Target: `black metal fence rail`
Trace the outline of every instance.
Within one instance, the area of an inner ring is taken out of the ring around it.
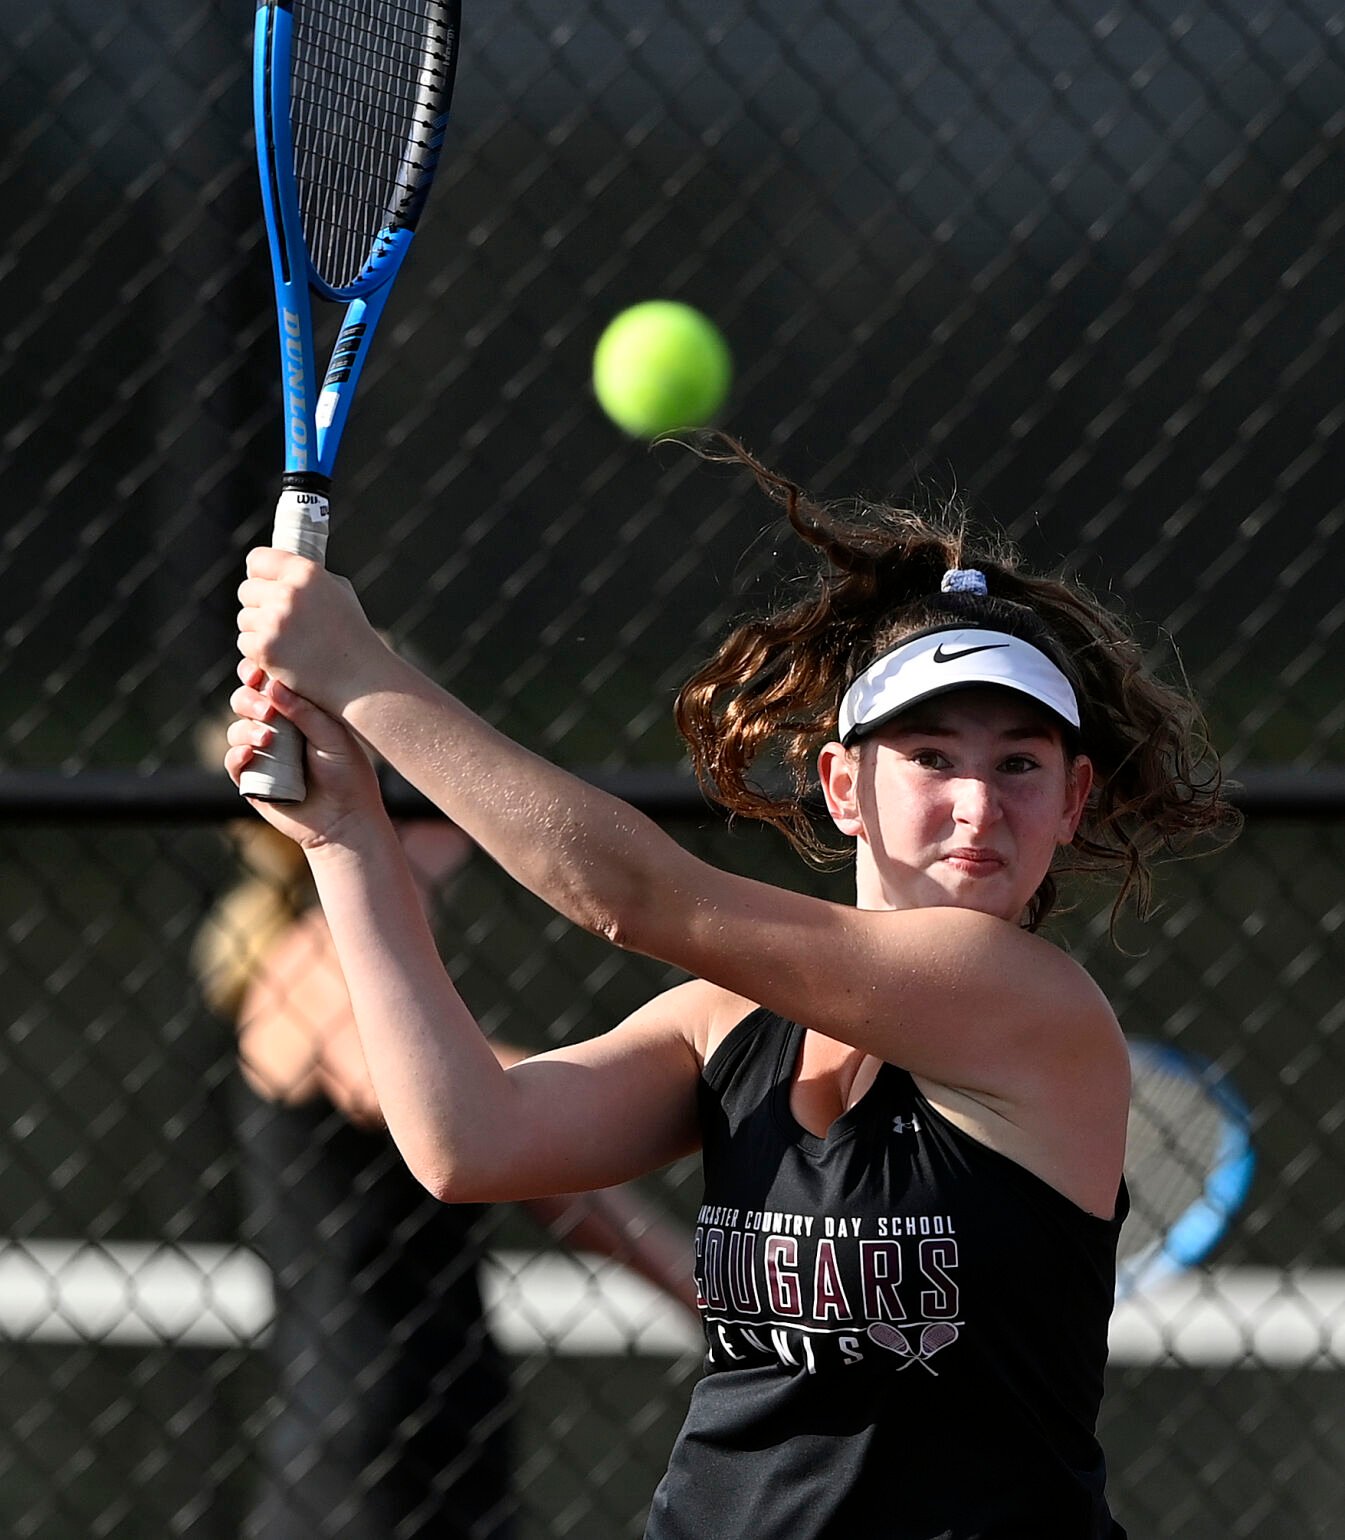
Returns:
[[[220,776],[201,769],[181,768],[140,772],[132,770],[30,771],[0,771],[0,820],[22,824],[29,820],[94,824],[160,822],[218,822],[240,816],[237,792]],[[1228,784],[1229,799],[1249,819],[1307,818],[1329,820],[1345,818],[1345,769],[1323,767],[1311,770],[1273,769],[1243,771]],[[656,818],[676,819],[702,815],[715,809],[690,775],[671,770],[578,770],[578,776]],[[411,818],[436,814],[432,804],[397,774],[382,775],[383,802],[394,817]]]

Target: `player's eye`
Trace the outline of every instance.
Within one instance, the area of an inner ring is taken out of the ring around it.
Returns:
[[[1007,773],[1015,775],[1025,774],[1039,767],[1039,762],[1033,757],[1029,755],[1012,755],[1003,762],[1001,768]]]
[[[933,748],[927,748],[915,751],[909,756],[912,762],[926,769],[937,770],[949,768],[951,763],[941,751]]]

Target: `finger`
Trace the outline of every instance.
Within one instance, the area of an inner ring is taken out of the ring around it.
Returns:
[[[281,569],[286,553],[272,547],[260,547],[249,550],[245,562],[245,570],[250,578],[275,578]]]
[[[227,741],[231,747],[241,747],[265,749],[272,743],[276,735],[274,725],[255,721],[235,719],[226,730]]]
[[[273,582],[249,578],[238,585],[237,596],[240,604],[247,608],[255,608],[260,607],[274,596],[276,586]]]
[[[229,704],[236,716],[248,718],[263,722],[270,720],[274,714],[274,706],[269,696],[264,693],[262,689],[249,685],[243,685],[234,691],[230,697]],[[264,683],[265,675],[248,664],[249,671]]]
[[[265,684],[266,678],[265,672],[256,664],[248,659],[243,659],[238,663],[236,671],[244,686],[260,692]]]
[[[295,726],[313,749],[333,753],[348,752],[353,741],[348,731],[319,708],[276,679],[270,679],[267,688],[271,699],[277,710]]]
[[[251,661],[248,667],[264,669],[269,672],[270,665],[267,660],[266,654],[276,639],[274,628],[254,612],[244,612],[238,616],[237,648],[240,653]]]
[[[232,781],[237,785],[241,775],[253,759],[253,750],[251,746],[244,745],[229,747],[224,758],[224,766]]]
[[[313,569],[322,565],[304,557],[272,547],[260,547],[249,551],[246,560],[246,570],[249,577],[267,580],[282,580],[299,583]]]

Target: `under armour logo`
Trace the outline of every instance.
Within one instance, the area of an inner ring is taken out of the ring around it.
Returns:
[[[904,1134],[910,1132],[918,1133],[921,1129],[918,1120],[913,1116],[908,1119],[902,1116],[898,1116],[893,1119],[893,1131],[898,1134]]]

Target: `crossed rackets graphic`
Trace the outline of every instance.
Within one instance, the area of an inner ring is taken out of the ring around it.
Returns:
[[[898,1373],[917,1363],[937,1378],[937,1372],[928,1361],[940,1350],[958,1339],[959,1327],[946,1322],[928,1324],[921,1329],[918,1348],[913,1348],[906,1331],[884,1322],[875,1322],[868,1326],[867,1333],[871,1340],[905,1360],[900,1366]]]

